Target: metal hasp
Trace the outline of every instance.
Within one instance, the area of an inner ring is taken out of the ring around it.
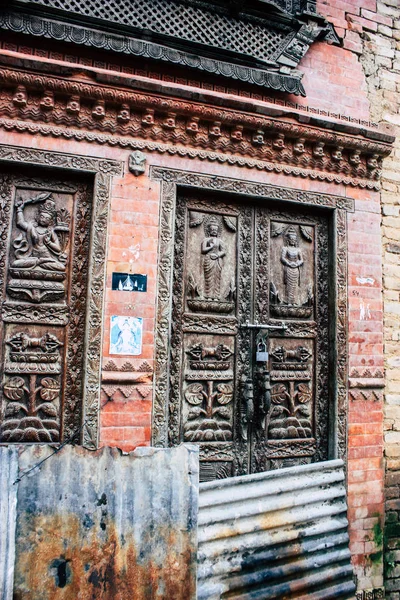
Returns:
[[[286,324],[284,323],[274,325],[258,323],[249,323],[247,320],[245,323],[240,325],[241,328],[247,329],[268,330],[278,330],[285,331],[287,328]]]
[[[123,3],[113,1],[101,3],[96,0],[38,0],[34,1],[10,0],[5,9],[0,10],[0,29],[11,31],[18,35],[24,34],[41,36],[74,45],[91,47],[125,55],[135,56],[142,61],[170,63],[176,73],[179,68],[239,81],[279,91],[306,96],[301,80],[303,75],[296,68],[314,41],[323,40],[337,44],[339,40],[332,25],[317,13],[315,0],[255,0],[251,3],[224,2],[217,0],[129,0]]]

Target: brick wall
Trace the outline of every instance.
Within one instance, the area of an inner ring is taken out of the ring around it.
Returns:
[[[383,277],[385,378],[386,382],[384,412],[385,496],[386,521],[384,531],[385,563],[384,570],[386,594],[392,600],[400,599],[400,360],[398,351],[400,336],[400,267],[399,263],[400,247],[400,57],[400,6],[398,0],[363,0],[357,3],[337,1],[328,3],[319,2],[319,10],[335,23],[338,32],[343,38],[343,47],[357,57],[364,72],[365,83],[362,87],[370,104],[370,118],[376,122],[390,125],[395,131],[397,138],[391,157],[384,161],[381,200],[381,216]]]
[[[400,286],[397,262],[400,251],[400,235],[396,234],[399,211],[396,199],[400,182],[400,170],[396,173],[396,156],[400,163],[400,146],[385,164],[382,200],[383,214],[381,218],[381,197],[378,192],[288,176],[187,158],[148,153],[148,163],[263,182],[267,181],[276,185],[336,194],[354,198],[356,211],[349,215],[349,333],[350,381],[359,379],[382,380],[383,359],[381,224],[382,217],[385,248],[384,263],[386,314],[385,326],[386,362],[388,381],[386,400],[386,451],[390,497],[387,501],[387,545],[393,551],[388,556],[388,590],[396,590],[396,553],[394,537],[399,534],[397,506],[400,512],[400,431],[395,430],[400,411],[400,381],[396,380],[396,342],[400,332],[398,303]],[[377,15],[375,0],[333,0],[328,3],[319,3],[318,10],[334,23],[337,31],[343,38],[343,47],[330,46],[325,43],[315,43],[301,63],[308,98],[286,98],[303,105],[359,119],[400,122],[396,94],[400,91],[399,50],[400,29],[393,24],[396,0],[388,0]],[[132,371],[132,382],[144,365],[153,368],[153,351],[158,238],[159,186],[145,175],[137,178],[127,172],[123,179],[115,181],[112,200],[107,271],[106,307],[104,325],[103,369],[112,361],[111,369]],[[383,400],[379,387],[360,391],[355,388],[349,395],[348,464],[348,495],[351,547],[360,598],[379,597],[379,591],[364,594],[369,590],[380,590],[383,582],[382,537],[384,508],[383,431]],[[101,444],[120,446],[125,450],[150,443],[151,411],[152,402],[151,378],[149,370],[144,383],[121,386],[102,386]],[[141,316],[144,320],[143,355],[126,360],[109,354],[109,322],[113,314]],[[148,290],[146,294],[127,295],[111,291],[111,275],[113,271],[148,273]],[[83,142],[63,141],[63,151],[81,154],[107,156],[127,162],[129,151]],[[60,140],[3,132],[2,142],[24,145],[36,144],[51,150],[59,150]]]

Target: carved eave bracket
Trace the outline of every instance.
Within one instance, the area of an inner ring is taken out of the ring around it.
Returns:
[[[138,57],[202,72],[292,94],[306,96],[301,80],[303,75],[296,68],[314,41],[321,38],[334,43],[339,41],[331,24],[318,14],[312,1],[300,7],[297,1],[281,3],[260,1],[233,3],[187,0],[141,0],[125,3],[123,10],[118,9],[110,3],[96,3],[89,0],[80,3],[64,2],[62,11],[58,0],[39,0],[32,2],[16,0],[10,2],[8,8],[0,10],[0,29],[54,40]],[[168,27],[163,26],[168,13]]]
[[[340,42],[332,24],[321,18],[318,15],[308,16],[306,21],[300,27],[292,39],[277,58],[277,62],[282,66],[293,68],[297,67],[300,61],[305,55],[311,46],[315,41],[324,39],[333,44],[339,44]]]

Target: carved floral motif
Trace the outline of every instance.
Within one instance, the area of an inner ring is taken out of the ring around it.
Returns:
[[[32,337],[24,332],[18,332],[5,341],[10,349],[4,369],[6,375],[3,390],[6,401],[0,437],[2,442],[54,442],[60,440],[60,388],[61,358],[60,349],[64,345],[56,336],[47,332],[40,337]]]
[[[231,423],[232,411],[227,405],[231,403],[233,398],[233,386],[229,383],[216,383],[212,381],[206,381],[204,386],[202,382],[190,384],[186,389],[185,394],[185,399],[192,406],[187,416],[187,421],[184,426],[184,437],[185,441],[227,441],[232,439],[232,427]]]

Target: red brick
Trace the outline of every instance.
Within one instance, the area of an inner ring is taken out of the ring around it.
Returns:
[[[363,51],[363,47],[361,42],[355,42],[348,40],[345,38],[343,42],[343,46],[346,50],[350,50],[350,51],[361,55]]]
[[[370,11],[365,8],[361,8],[361,16],[369,20],[374,21],[377,23],[385,25],[392,27],[393,25],[393,21],[394,20],[389,17],[373,12]]]
[[[358,25],[362,28],[371,31],[376,32],[377,30],[377,22],[361,17],[357,15],[352,15],[348,14],[346,17],[349,22],[353,25]]]

